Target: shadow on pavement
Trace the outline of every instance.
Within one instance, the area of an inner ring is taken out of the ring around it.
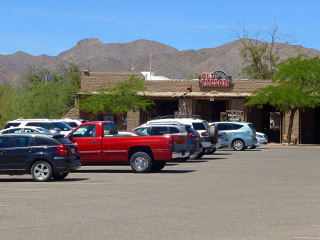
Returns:
[[[64,179],[59,180],[53,179],[49,180],[51,181],[45,182],[43,183],[58,182],[70,182],[83,181],[91,179],[89,178],[66,178]],[[0,182],[30,182],[39,183],[35,181],[31,178],[29,179],[25,178],[21,179],[23,178],[16,179],[18,178],[8,178],[4,179],[0,179]]]
[[[94,169],[96,170],[90,169],[86,170],[82,169],[81,170],[77,170],[72,173],[104,173],[108,174],[113,173],[122,173],[139,174],[161,173],[186,173],[195,172],[195,170],[166,170],[164,169],[160,171],[151,171],[147,173],[135,173],[130,169],[126,170],[120,169]]]

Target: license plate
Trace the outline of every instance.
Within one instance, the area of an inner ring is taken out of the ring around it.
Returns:
[[[71,148],[71,153],[75,153],[75,152],[74,148]]]

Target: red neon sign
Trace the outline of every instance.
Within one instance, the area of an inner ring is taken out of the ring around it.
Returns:
[[[229,87],[229,83],[230,83],[229,79],[227,79],[227,75],[222,71],[214,71],[216,72],[206,73],[202,73],[200,82],[202,87]]]

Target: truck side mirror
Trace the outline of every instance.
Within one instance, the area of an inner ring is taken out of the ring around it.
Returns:
[[[68,136],[70,140],[73,139],[73,133],[71,131],[68,135]]]

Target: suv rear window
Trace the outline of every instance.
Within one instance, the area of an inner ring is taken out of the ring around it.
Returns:
[[[192,123],[194,129],[197,130],[206,130],[206,128],[204,124],[202,123]]]
[[[194,130],[191,126],[187,126],[186,129],[188,133],[196,134],[197,135],[198,134],[196,130]]]
[[[4,129],[12,127],[17,127],[22,123],[8,123],[4,128]]]
[[[234,123],[233,125],[233,129],[236,130],[237,130],[243,127],[243,125]]]

